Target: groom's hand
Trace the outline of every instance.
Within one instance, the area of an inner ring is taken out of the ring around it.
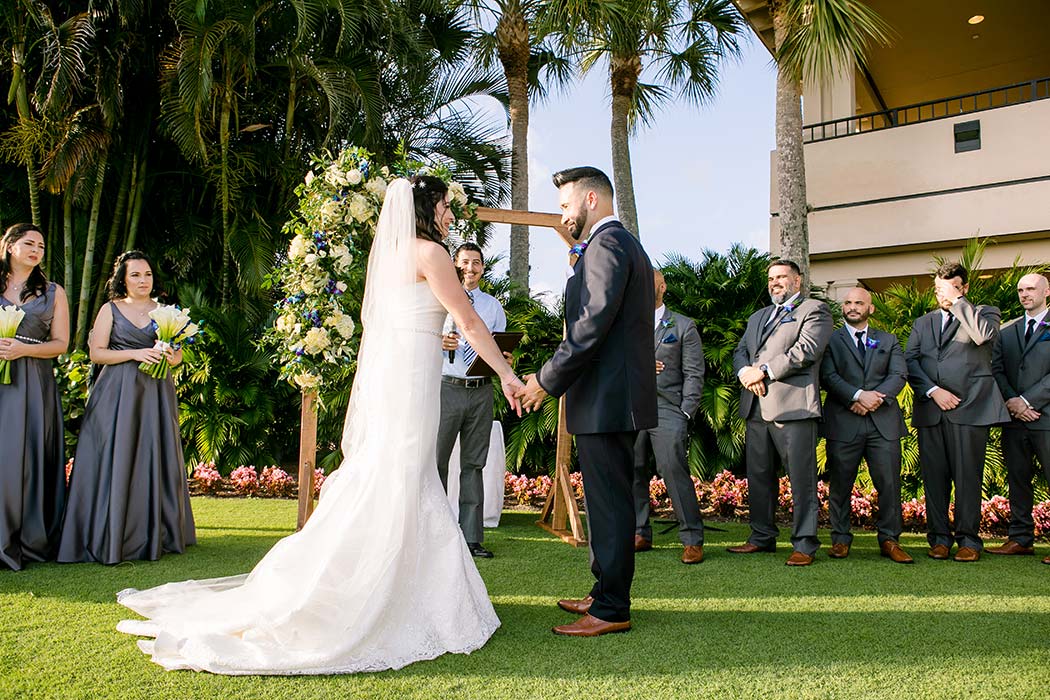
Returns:
[[[535,374],[529,374],[524,377],[526,384],[525,388],[519,395],[522,406],[526,411],[532,412],[538,409],[548,394],[539,383]]]

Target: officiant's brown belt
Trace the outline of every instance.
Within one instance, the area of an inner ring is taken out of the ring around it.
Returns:
[[[441,382],[470,389],[480,388],[491,385],[491,377],[467,378],[463,378],[443,375]]]

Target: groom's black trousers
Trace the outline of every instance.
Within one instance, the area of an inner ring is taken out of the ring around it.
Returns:
[[[637,431],[617,433],[581,434],[575,437],[579,461],[583,478],[585,505],[588,523],[592,572],[597,579],[590,593],[594,600],[589,612],[594,617],[611,623],[630,620],[630,591],[634,570],[634,504],[633,500],[634,448]]]

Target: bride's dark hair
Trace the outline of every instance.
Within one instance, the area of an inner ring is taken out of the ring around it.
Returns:
[[[418,238],[434,241],[440,245],[444,246],[443,238],[435,220],[435,208],[438,202],[442,201],[448,193],[448,188],[444,181],[437,177],[426,175],[416,175],[411,178],[416,220],[416,234]]]

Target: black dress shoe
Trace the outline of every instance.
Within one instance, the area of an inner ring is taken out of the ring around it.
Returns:
[[[468,543],[468,548],[472,556],[479,558],[493,558],[494,554],[485,548],[479,543]]]

